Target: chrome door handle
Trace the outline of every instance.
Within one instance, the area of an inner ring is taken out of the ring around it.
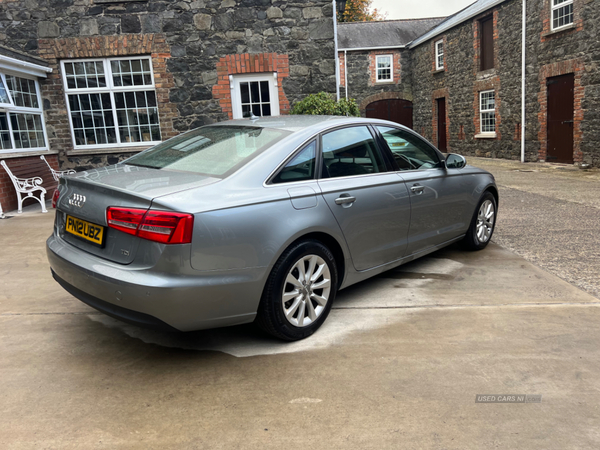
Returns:
[[[415,194],[422,194],[425,189],[425,186],[422,186],[417,184],[412,187],[411,186],[411,191]]]
[[[335,202],[338,205],[345,205],[353,203],[356,201],[356,198],[348,195],[344,196],[343,194],[342,196],[336,199]]]

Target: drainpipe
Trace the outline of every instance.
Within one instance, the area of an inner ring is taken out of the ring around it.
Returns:
[[[521,134],[521,163],[525,163],[525,147],[526,139],[525,141],[526,125],[526,4],[526,0],[522,0],[523,4],[522,19],[522,103]]]
[[[347,67],[347,50],[344,50],[344,75],[345,91],[345,95],[347,101],[348,99],[348,86]]]
[[[338,45],[337,22],[337,5],[336,0],[333,0],[333,5],[334,27],[334,34],[335,56],[335,63],[336,85],[336,96],[338,103],[340,100],[340,75],[339,64]]]

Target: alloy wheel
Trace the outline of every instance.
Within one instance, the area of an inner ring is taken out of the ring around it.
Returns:
[[[484,201],[481,205],[479,209],[477,220],[476,231],[477,238],[479,242],[484,243],[488,242],[491,237],[493,231],[495,216],[495,209],[494,205],[492,201],[488,199]]]
[[[296,327],[306,327],[315,322],[324,311],[330,296],[331,288],[331,273],[328,265],[323,258],[316,255],[306,255],[299,259],[291,268],[286,277],[282,294],[282,303],[284,314],[289,323]]]

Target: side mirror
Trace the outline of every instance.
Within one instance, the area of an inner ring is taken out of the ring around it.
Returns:
[[[449,154],[446,158],[446,168],[449,169],[460,169],[464,168],[467,164],[466,160],[463,156],[456,154]]]

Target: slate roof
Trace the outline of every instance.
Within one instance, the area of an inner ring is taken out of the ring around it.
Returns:
[[[365,48],[383,48],[398,47],[406,45],[443,21],[445,17],[436,18],[397,20],[370,22],[362,22],[338,23],[338,48],[341,50],[347,50]]]
[[[36,56],[23,52],[1,45],[0,46],[0,55],[12,58],[34,64],[41,65],[48,67],[49,63],[45,60]]]
[[[477,0],[477,1],[455,14],[450,16],[433,28],[414,40],[409,47],[413,48],[423,43],[476,16],[490,9],[499,4],[503,3],[508,0]]]

